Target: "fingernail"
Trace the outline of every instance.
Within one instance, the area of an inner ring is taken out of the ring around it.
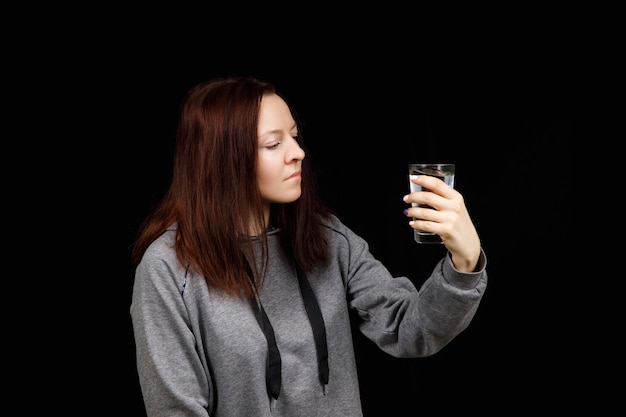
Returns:
[[[405,216],[408,215],[408,209],[405,209],[403,212]]]

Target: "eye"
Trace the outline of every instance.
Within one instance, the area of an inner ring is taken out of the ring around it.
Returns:
[[[265,147],[268,149],[275,149],[282,143],[281,141],[277,141],[277,142],[270,144]]]

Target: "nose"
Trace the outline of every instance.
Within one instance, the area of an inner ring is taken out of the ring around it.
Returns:
[[[290,143],[290,147],[286,154],[287,163],[294,161],[302,161],[305,157],[305,152],[299,144],[297,140],[293,139]]]

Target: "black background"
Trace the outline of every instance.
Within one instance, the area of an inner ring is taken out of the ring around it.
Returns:
[[[81,293],[79,302],[59,303],[73,324],[67,335],[76,342],[62,352],[79,368],[73,379],[82,400],[98,410],[145,416],[137,379],[129,311],[134,269],[130,262],[130,246],[139,223],[164,193],[169,179],[174,133],[183,94],[195,83],[218,76],[253,75],[273,81],[296,108],[303,122],[302,131],[308,150],[307,159],[316,166],[322,197],[347,225],[370,242],[371,250],[396,275],[407,275],[419,286],[444,252],[441,246],[420,246],[413,241],[401,197],[408,191],[407,163],[419,161],[444,161],[457,163],[456,187],[464,196],[488,257],[489,286],[471,326],[440,353],[428,358],[397,359],[384,355],[358,334],[354,335],[365,416],[414,416],[422,406],[451,412],[479,405],[484,411],[531,410],[547,401],[558,404],[554,388],[577,374],[563,354],[570,317],[560,285],[567,276],[558,257],[569,238],[570,216],[565,202],[570,192],[570,152],[572,133],[576,126],[580,89],[571,70],[569,48],[559,39],[529,45],[524,38],[491,45],[451,43],[430,54],[406,41],[402,44],[345,36],[331,46],[290,47],[279,42],[265,44],[207,41],[203,48],[192,49],[172,42],[147,42],[139,35],[126,42],[117,41],[83,63],[70,94],[76,105],[70,117],[85,126],[78,141],[64,146],[81,155],[66,172],[82,193],[72,196],[73,208],[64,212],[73,228],[65,237],[73,240],[71,250],[64,253],[87,271],[72,286]]]

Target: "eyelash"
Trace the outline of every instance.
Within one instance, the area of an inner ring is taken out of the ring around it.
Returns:
[[[265,148],[269,149],[276,149],[281,143],[282,145],[282,141],[279,141],[274,144],[270,145]],[[300,144],[299,137],[300,136],[296,135],[292,137],[298,144],[299,146]]]

